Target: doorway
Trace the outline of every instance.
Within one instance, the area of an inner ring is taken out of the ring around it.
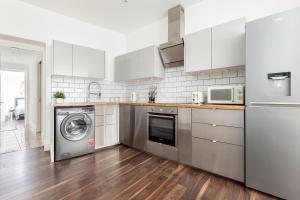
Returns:
[[[40,99],[41,101],[41,86],[40,70],[41,64],[41,53],[33,51],[0,46],[0,54],[1,58],[0,67],[0,141],[0,153],[6,153],[44,146],[43,145],[43,140],[40,128],[41,119]]]

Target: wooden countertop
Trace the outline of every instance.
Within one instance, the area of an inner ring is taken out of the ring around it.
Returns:
[[[169,107],[188,108],[210,109],[215,109],[234,110],[244,110],[246,106],[242,105],[230,105],[210,104],[189,104],[163,103],[156,103],[128,102],[83,102],[81,103],[67,103],[57,104],[53,104],[54,107],[68,107],[87,106],[106,105],[126,105],[145,106],[154,106]]]

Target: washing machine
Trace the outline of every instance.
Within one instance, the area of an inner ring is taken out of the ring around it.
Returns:
[[[55,108],[55,142],[54,146],[55,156],[55,161],[63,160],[87,154],[95,152],[95,144],[94,121],[94,116],[95,114],[94,107],[72,107],[68,108]]]

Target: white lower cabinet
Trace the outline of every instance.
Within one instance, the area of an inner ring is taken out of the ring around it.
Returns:
[[[100,106],[95,106],[95,149],[97,149],[114,145],[119,143],[119,139],[118,134],[119,136],[118,129],[118,105],[98,105]]]

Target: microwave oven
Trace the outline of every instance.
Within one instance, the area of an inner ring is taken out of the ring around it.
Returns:
[[[212,86],[208,87],[207,102],[213,104],[239,104],[243,105],[244,103],[244,86],[242,85],[228,85],[224,86]]]

